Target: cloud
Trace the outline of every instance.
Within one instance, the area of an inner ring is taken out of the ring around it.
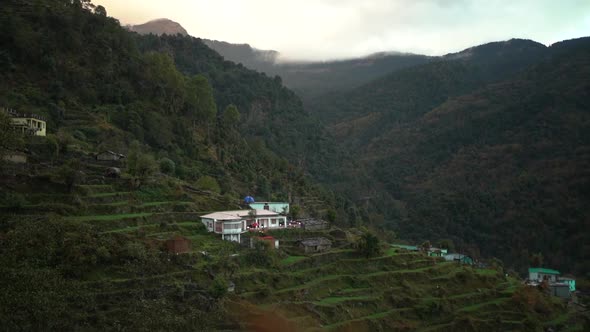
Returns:
[[[509,39],[515,37],[532,39],[547,44],[563,39],[590,35],[590,0],[486,0],[297,0],[290,1],[272,0],[168,0],[164,2],[155,0],[94,0],[106,7],[110,15],[116,17],[125,23],[142,23],[150,19],[165,17],[179,22],[194,36],[237,43],[248,43],[258,48],[278,50],[289,58],[302,59],[328,59],[358,56],[380,51],[400,51],[436,55],[456,51],[485,42]]]

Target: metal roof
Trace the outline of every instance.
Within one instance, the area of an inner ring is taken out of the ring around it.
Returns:
[[[251,211],[255,211],[255,217],[267,217],[278,216],[278,213],[267,210],[258,209],[256,210],[240,210],[224,211],[216,212],[201,216],[201,218],[221,220],[239,220],[250,217]]]
[[[560,273],[559,271],[551,269],[543,268],[529,268],[529,273],[541,273],[548,274],[559,275]]]
[[[310,246],[327,245],[331,245],[331,241],[327,239],[322,237],[317,237],[319,238],[308,238],[300,241],[301,244],[305,246]]]
[[[397,244],[393,244],[390,246],[392,246],[405,249],[414,251],[418,250],[418,247],[416,246],[409,245]]]
[[[444,255],[444,259],[448,261],[457,260],[461,260],[465,258],[470,259],[472,258],[468,256],[463,254],[455,253],[450,254]]]

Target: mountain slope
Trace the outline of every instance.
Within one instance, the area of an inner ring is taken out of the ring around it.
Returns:
[[[92,13],[90,7],[83,9],[66,1],[53,5],[47,0],[39,10],[26,12],[16,9],[17,0],[3,8],[10,19],[3,20],[0,31],[1,61],[0,106],[41,115],[47,118],[50,137],[59,150],[54,154],[63,158],[69,152],[90,154],[107,149],[127,154],[135,139],[140,143],[142,151],[160,161],[173,162],[174,175],[193,184],[209,177],[219,184],[219,191],[236,198],[248,193],[267,199],[285,199],[305,196],[334,200],[328,190],[316,186],[309,176],[309,170],[325,168],[322,155],[331,156],[331,148],[320,148],[324,135],[316,120],[304,110],[300,100],[277,80],[225,60],[197,39],[187,36],[140,36],[122,29],[116,21],[99,11]],[[316,211],[319,217],[329,209],[327,205]],[[51,149],[38,149],[47,158]],[[317,151],[317,158],[304,151]],[[55,20],[56,24],[47,24],[46,20]]]
[[[510,77],[530,65],[541,61],[546,55],[546,47],[541,44],[525,40],[511,40],[507,42],[496,42],[472,48],[456,54],[452,54],[423,65],[415,66],[394,72],[355,89],[337,92],[317,98],[310,103],[311,109],[328,124],[333,125],[375,112],[391,118],[386,121],[406,121],[425,113],[448,98],[472,91],[487,84]]]
[[[451,238],[475,255],[496,256],[515,268],[527,266],[530,254],[541,252],[549,266],[585,274],[590,264],[583,253],[589,251],[588,212],[585,207],[590,203],[588,190],[590,158],[590,107],[588,95],[590,88],[590,40],[586,38],[557,45],[546,50],[532,47],[538,56],[529,60],[540,63],[526,69],[520,65],[510,66],[496,56],[482,62],[488,67],[466,60],[438,62],[403,71],[354,91],[329,108],[317,108],[324,118],[335,123],[332,127],[338,138],[356,151],[361,162],[400,204],[392,205],[389,216],[402,236],[416,239]],[[526,64],[527,53],[516,52],[509,56],[518,63]],[[340,114],[346,120],[338,123]]]

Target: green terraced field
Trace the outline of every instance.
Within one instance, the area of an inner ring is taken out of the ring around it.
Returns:
[[[251,250],[220,239],[219,235],[207,233],[198,217],[199,212],[174,212],[180,207],[198,208],[192,200],[171,200],[169,193],[154,191],[136,192],[118,191],[110,185],[83,185],[82,199],[91,203],[77,216],[64,217],[68,220],[92,224],[102,236],[130,238],[137,236],[162,246],[165,241],[179,233],[191,240],[190,258],[172,270],[163,270],[144,277],[141,270],[135,274],[120,268],[109,270],[92,270],[87,273],[85,285],[94,289],[98,304],[105,308],[102,314],[119,315],[125,311],[111,303],[126,303],[127,299],[151,294],[158,297],[162,294],[182,294],[188,285],[210,289],[212,281],[211,273],[221,273],[235,284],[235,293],[227,295],[228,301],[242,301],[256,310],[278,313],[294,326],[294,331],[393,331],[397,330],[440,331],[487,330],[497,328],[508,331],[518,331],[531,326],[535,328],[560,326],[572,331],[582,331],[581,325],[572,322],[571,314],[563,311],[548,315],[538,313],[517,302],[514,295],[523,291],[520,281],[509,277],[494,269],[477,269],[393,247],[386,248],[380,256],[366,259],[351,248],[351,244],[337,247],[327,252],[304,254],[298,251],[295,245],[297,239],[305,237],[330,236],[328,231],[306,232],[302,230],[272,232],[281,242],[281,249],[276,252],[274,261],[261,266],[251,262]],[[557,305],[543,303],[540,307]],[[248,329],[247,321],[242,327]]]
[[[134,218],[147,217],[152,215],[152,213],[130,213],[128,214],[103,215],[101,215],[68,217],[67,220],[80,221],[86,222],[87,221],[107,221],[127,219]]]
[[[304,256],[290,256],[286,258],[282,260],[281,260],[280,264],[283,265],[288,265],[305,260],[308,258]]]

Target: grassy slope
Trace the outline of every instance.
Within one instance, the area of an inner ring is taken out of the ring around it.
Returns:
[[[142,239],[148,243],[161,242],[176,234],[183,234],[192,240],[191,255],[173,258],[172,266],[147,275],[117,266],[98,266],[84,275],[80,280],[97,302],[99,323],[109,327],[110,319],[123,319],[139,298],[159,296],[175,303],[176,292],[185,292],[189,298],[200,292],[208,292],[214,281],[207,273],[215,271],[236,283],[236,292],[226,298],[225,306],[230,307],[235,301],[260,314],[245,317],[235,317],[227,312],[223,319],[245,328],[256,326],[253,317],[268,318],[267,313],[279,314],[293,331],[316,330],[338,331],[377,330],[486,330],[492,325],[506,330],[529,330],[539,326],[563,326],[571,320],[571,316],[547,299],[534,297],[534,305],[524,304],[516,294],[523,292],[518,280],[503,277],[494,270],[477,270],[394,248],[386,248],[381,256],[368,259],[358,257],[343,241],[334,240],[335,247],[330,252],[305,255],[294,249],[295,238],[320,235],[332,238],[329,232],[276,232],[275,236],[281,239],[281,254],[275,266],[261,266],[241,261],[241,256],[249,256],[250,250],[236,247],[214,235],[203,233],[201,224],[196,216],[186,219],[175,218],[174,206],[186,208],[182,213],[196,213],[191,208],[205,204],[214,207],[217,203],[206,196],[169,196],[163,188],[151,187],[119,197],[107,204],[112,210],[111,214],[96,214],[95,203],[85,210],[79,210],[77,216],[67,217],[72,221],[90,225],[100,231],[102,236],[131,239]],[[122,188],[114,185],[82,186],[78,189],[79,199],[92,201],[97,194],[116,197]],[[170,222],[161,223],[162,216],[173,216]],[[154,213],[149,210],[155,205],[161,207],[161,211]],[[186,293],[192,286],[201,289],[196,293]],[[231,273],[227,272],[231,265],[236,264]],[[201,251],[209,252],[209,256],[202,256]],[[216,322],[215,328],[224,328]],[[204,304],[193,304],[200,308]]]

